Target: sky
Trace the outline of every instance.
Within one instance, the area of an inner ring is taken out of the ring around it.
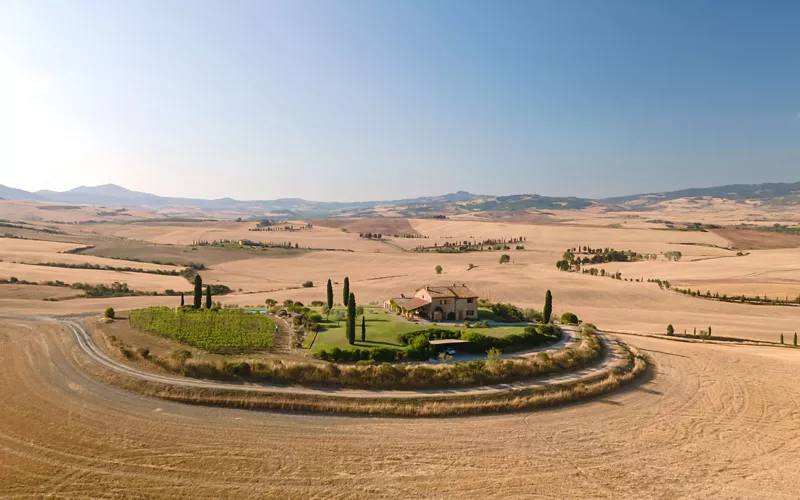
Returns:
[[[292,197],[329,201],[377,200],[436,195],[462,190],[483,194],[536,193],[555,196],[601,197],[735,183],[800,182],[800,2],[757,2],[688,0],[428,1],[201,1],[69,1],[5,0],[0,3],[0,183],[29,191],[111,183],[164,196],[253,199]]]

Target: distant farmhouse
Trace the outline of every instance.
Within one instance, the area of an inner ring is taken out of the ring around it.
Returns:
[[[384,304],[384,308],[389,309],[409,317],[422,317],[432,321],[455,320],[461,321],[466,320],[478,320],[478,295],[464,284],[458,285],[454,284],[450,286],[426,286],[416,291],[413,297],[403,296],[387,300]]]

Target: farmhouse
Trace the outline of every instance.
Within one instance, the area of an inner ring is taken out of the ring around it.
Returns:
[[[422,317],[433,321],[454,320],[460,321],[467,320],[476,320],[478,316],[478,295],[464,284],[447,286],[426,286],[416,291],[413,297],[407,297],[401,294],[401,297],[389,299],[384,303],[384,307],[400,313],[410,317]]]

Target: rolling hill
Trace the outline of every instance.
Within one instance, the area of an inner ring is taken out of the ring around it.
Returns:
[[[320,202],[294,198],[270,200],[237,200],[230,198],[212,199],[166,197],[135,191],[113,184],[97,186],[81,186],[64,192],[44,190],[31,192],[0,185],[0,199],[143,208],[158,211],[225,212],[257,217],[271,214],[306,218],[333,217],[371,217],[389,214],[410,217],[423,217],[437,215],[451,215],[482,212],[514,212],[534,210],[551,210],[580,209],[600,205],[612,210],[643,209],[665,201],[682,198],[713,197],[740,201],[753,200],[770,204],[800,204],[800,182],[792,183],[771,183],[748,185],[741,184],[624,196],[597,200],[575,197],[552,197],[535,194],[522,194],[506,196],[479,195],[463,191],[438,196],[384,201],[340,202]]]

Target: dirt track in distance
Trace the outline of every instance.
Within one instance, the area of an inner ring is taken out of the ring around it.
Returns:
[[[800,486],[794,479],[794,460],[800,447],[800,389],[795,382],[800,362],[800,351],[764,347],[691,344],[644,338],[625,338],[650,356],[658,372],[652,382],[592,402],[549,411],[468,418],[430,419],[354,418],[244,411],[188,406],[141,398],[97,383],[76,369],[71,358],[75,348],[66,333],[56,326],[5,319],[0,324],[0,389],[5,399],[0,418],[0,496],[131,496],[167,498],[412,498],[482,498],[501,495],[507,498],[766,498],[800,495]]]

